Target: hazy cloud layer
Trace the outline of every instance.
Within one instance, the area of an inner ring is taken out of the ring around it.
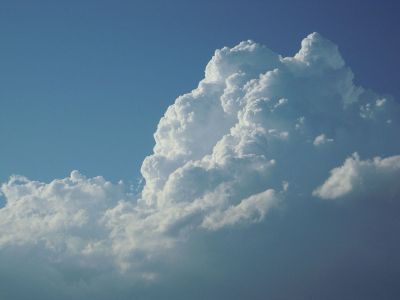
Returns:
[[[174,279],[165,279],[184,274],[181,264],[169,265],[179,253],[184,257],[191,253],[201,256],[198,250],[185,252],[198,239],[213,239],[222,229],[242,231],[251,223],[268,223],[269,214],[289,223],[297,218],[290,215],[291,208],[296,207],[301,217],[317,199],[312,196],[324,199],[345,198],[347,202],[364,197],[368,203],[374,198],[397,200],[400,196],[399,182],[400,174],[399,107],[397,103],[354,84],[352,71],[345,65],[336,45],[314,32],[303,40],[299,52],[292,57],[283,57],[263,46],[247,40],[234,47],[218,49],[206,67],[205,76],[196,89],[177,98],[159,122],[155,137],[154,153],[144,159],[141,171],[146,184],[138,196],[131,195],[123,183],[113,184],[101,177],[87,178],[74,170],[69,177],[44,183],[13,175],[0,189],[7,203],[0,210],[0,259],[23,269],[24,265],[9,258],[32,256],[30,270],[37,269],[44,275],[36,280],[39,287],[49,281],[60,287],[49,294],[69,298],[104,293],[104,289],[122,291],[127,295],[146,294],[144,284],[174,284]],[[274,228],[255,225],[272,234]],[[27,270],[25,280],[31,280]],[[4,280],[13,281],[11,275]],[[65,278],[73,278],[72,284]]]

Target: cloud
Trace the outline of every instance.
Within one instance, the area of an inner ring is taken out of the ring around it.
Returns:
[[[209,229],[216,230],[228,225],[233,225],[237,223],[241,220],[248,220],[254,218],[259,221],[263,219],[269,209],[278,204],[277,200],[279,196],[273,191],[275,190],[270,189],[258,194],[250,196],[250,197],[242,200],[239,205],[230,207],[226,210],[222,212],[218,211],[214,212],[209,216],[204,219],[202,226]]]
[[[321,134],[316,137],[315,138],[313,142],[314,146],[320,146],[324,144],[333,142],[335,140],[326,137],[325,134]]]
[[[101,177],[86,178],[77,171],[73,171],[70,176],[64,179],[57,179],[47,184],[42,182],[32,181],[20,176],[12,176],[9,181],[1,186],[1,191],[6,199],[6,204],[0,211],[1,218],[0,223],[0,246],[5,247],[11,245],[33,247],[42,247],[55,254],[54,259],[58,260],[74,256],[83,257],[88,264],[95,263],[90,261],[90,257],[99,257],[105,254],[107,234],[105,227],[101,220],[107,210],[114,207],[119,201],[128,200],[130,196],[125,193],[122,183],[115,185],[108,182]]]
[[[361,160],[358,154],[354,153],[351,157],[347,158],[342,166],[335,168],[330,171],[331,175],[323,184],[313,192],[314,195],[324,199],[334,199],[344,197],[352,197],[350,198],[363,197],[369,198],[373,197],[388,200],[396,200],[400,195],[400,155],[384,158],[376,157],[372,160]]]
[[[201,268],[190,260],[202,255],[198,248],[189,246],[204,238],[211,241],[225,231],[250,230],[254,226],[273,236],[273,228],[284,228],[277,214],[288,224],[299,219],[302,238],[310,239],[306,220],[299,217],[319,209],[313,206],[312,194],[321,198],[356,197],[373,192],[376,196],[393,197],[399,195],[397,185],[400,142],[398,138],[399,126],[399,105],[392,99],[355,85],[352,72],[346,65],[336,45],[314,32],[302,41],[300,50],[293,57],[283,57],[252,41],[245,41],[234,47],[217,50],[205,68],[205,76],[194,90],[177,98],[160,120],[155,135],[154,153],[144,159],[141,170],[144,181],[143,191],[134,196],[123,183],[110,183],[102,177],[88,178],[74,170],[69,177],[45,183],[14,176],[0,188],[6,202],[0,210],[0,258],[34,256],[34,269],[40,269],[45,279],[38,286],[53,278],[65,289],[64,298],[78,298],[85,294],[100,295],[106,286],[123,290],[127,299],[137,291],[147,293],[139,286],[156,285],[162,290],[190,268]],[[366,158],[381,156],[385,159],[360,160],[357,155],[348,158],[342,166],[331,171],[331,175],[321,187],[315,189],[330,170],[356,151]],[[262,232],[254,245],[264,247],[266,235]],[[189,257],[184,268],[177,257]],[[282,229],[291,240],[297,237]],[[280,240],[271,238],[272,245],[280,244]],[[234,245],[240,249],[241,237]],[[272,221],[276,226],[262,227]],[[66,278],[74,278],[72,287]],[[319,219],[317,212],[311,220]],[[11,265],[23,266],[14,261]],[[210,245],[219,245],[215,240]]]

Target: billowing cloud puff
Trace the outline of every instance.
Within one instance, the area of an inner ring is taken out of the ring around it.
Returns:
[[[252,216],[256,216],[260,220],[262,220],[269,208],[277,204],[277,197],[274,192],[275,191],[271,189],[264,192],[250,196],[250,197],[241,201],[239,205],[230,207],[222,212],[218,211],[214,212],[205,218],[202,224],[203,227],[211,229],[218,229],[228,225],[233,225],[242,219],[247,220],[252,218]]]
[[[389,200],[393,200],[400,195],[400,155],[384,158],[376,157],[372,160],[360,160],[359,154],[355,153],[351,157],[347,158],[342,166],[333,169],[330,176],[325,183],[313,192],[313,194],[324,199],[334,199],[347,196],[356,197],[371,197]]]
[[[356,151],[360,151],[367,156],[388,153],[395,148],[398,126],[398,105],[389,99],[382,98],[354,84],[352,72],[347,68],[336,46],[316,33],[303,40],[301,49],[295,56],[283,58],[266,48],[251,41],[243,42],[236,47],[218,50],[207,66],[204,79],[195,90],[178,98],[159,123],[155,138],[154,154],[146,158],[142,167],[142,173],[146,182],[142,199],[150,206],[162,207],[171,203],[192,201],[213,192],[222,185],[229,186],[228,196],[233,203],[269,188],[280,190],[282,181],[288,181],[303,187],[304,172],[312,166],[306,185],[316,181],[331,164]],[[331,144],[327,147],[320,147],[325,144]]]
[[[122,183],[115,185],[106,181],[101,177],[87,178],[74,170],[69,177],[64,179],[57,179],[47,184],[42,182],[32,181],[20,176],[12,176],[9,181],[1,186],[1,191],[7,201],[5,206],[0,209],[0,247],[15,246],[25,246],[34,248],[41,247],[49,251],[52,258],[57,261],[74,257],[80,257],[79,261],[89,265],[97,265],[96,259],[103,255],[108,256],[110,248],[106,226],[103,220],[106,211],[116,206],[119,201],[129,200],[129,195],[125,193]]]
[[[75,171],[67,178],[44,183],[29,180],[23,177],[13,177],[0,188],[7,202],[0,210],[0,249],[41,249],[46,252],[50,262],[73,261],[77,268],[114,268],[126,272],[133,269],[141,278],[152,281],[157,277],[153,262],[168,250],[197,233],[207,231],[211,232],[264,221],[272,211],[289,206],[299,198],[311,199],[312,195],[331,199],[343,196],[359,195],[373,191],[391,198],[400,196],[396,183],[399,177],[399,152],[399,105],[390,98],[381,96],[354,84],[352,72],[346,65],[335,44],[313,32],[303,40],[299,52],[292,57],[283,57],[252,41],[245,41],[232,48],[225,47],[216,51],[206,68],[204,78],[194,90],[177,98],[174,104],[169,107],[156,128],[154,153],[144,159],[141,170],[145,184],[140,194],[136,196],[130,195],[122,183],[112,184],[101,177],[87,178]],[[356,151],[366,158],[378,156],[389,158],[362,161],[355,155],[345,161],[344,165],[331,171],[331,175],[322,186],[316,189],[331,170]]]

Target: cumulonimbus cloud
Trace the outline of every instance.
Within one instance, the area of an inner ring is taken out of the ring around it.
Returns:
[[[75,170],[69,177],[45,183],[14,176],[0,188],[7,202],[0,210],[0,248],[38,248],[47,253],[50,261],[68,260],[89,268],[98,268],[97,261],[116,266],[121,270],[138,267],[144,278],[154,278],[142,265],[197,230],[216,230],[261,221],[282,203],[289,205],[297,195],[312,195],[323,198],[334,198],[351,194],[364,195],[362,190],[375,186],[375,192],[388,189],[398,197],[399,189],[394,187],[399,181],[398,154],[400,149],[399,132],[399,105],[390,98],[381,96],[354,84],[352,71],[347,67],[335,44],[313,32],[302,41],[300,50],[292,57],[282,57],[269,49],[252,41],[245,41],[232,48],[225,47],[216,51],[206,68],[204,78],[194,90],[177,98],[159,122],[155,136],[154,153],[144,159],[141,171],[146,184],[138,197],[128,194],[123,184],[113,184],[101,177],[87,178]],[[343,166],[335,169],[347,157],[356,151],[367,159],[378,155],[387,158],[363,161],[356,156],[346,160]],[[316,189],[332,170],[331,175],[322,186]]]

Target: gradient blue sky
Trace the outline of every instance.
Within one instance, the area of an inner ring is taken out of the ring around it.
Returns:
[[[398,1],[256,1],[97,1],[13,1],[3,0],[0,9],[0,133],[3,142],[0,148],[0,180],[4,181],[12,174],[22,174],[33,179],[48,181],[56,177],[65,177],[74,168],[89,176],[102,175],[113,181],[120,180],[135,183],[139,176],[140,165],[144,157],[150,153],[154,143],[152,135],[161,116],[177,96],[194,88],[203,76],[204,68],[216,48],[234,45],[243,40],[252,39],[282,54],[291,55],[297,51],[301,40],[310,32],[317,31],[338,44],[345,59],[356,75],[356,82],[380,93],[389,93],[399,100],[398,68],[400,61],[400,28],[398,18],[400,5]]]
[[[400,179],[400,90],[398,70],[400,63],[400,1],[287,1],[224,1],[120,1],[116,0],[44,1],[0,0],[0,226],[0,299],[186,299],[283,299],[318,300],[399,299],[400,244],[399,239]],[[145,184],[141,194],[132,195],[129,188],[138,184],[142,161]],[[269,48],[248,42],[220,51],[210,60],[215,50],[251,39]],[[159,120],[177,97],[196,88],[200,81],[200,88],[175,102],[164,119]],[[152,152],[157,124],[157,147]],[[13,174],[20,174],[32,180],[14,176],[7,180]],[[204,68],[209,61],[204,81]],[[115,183],[121,179],[129,184]]]

